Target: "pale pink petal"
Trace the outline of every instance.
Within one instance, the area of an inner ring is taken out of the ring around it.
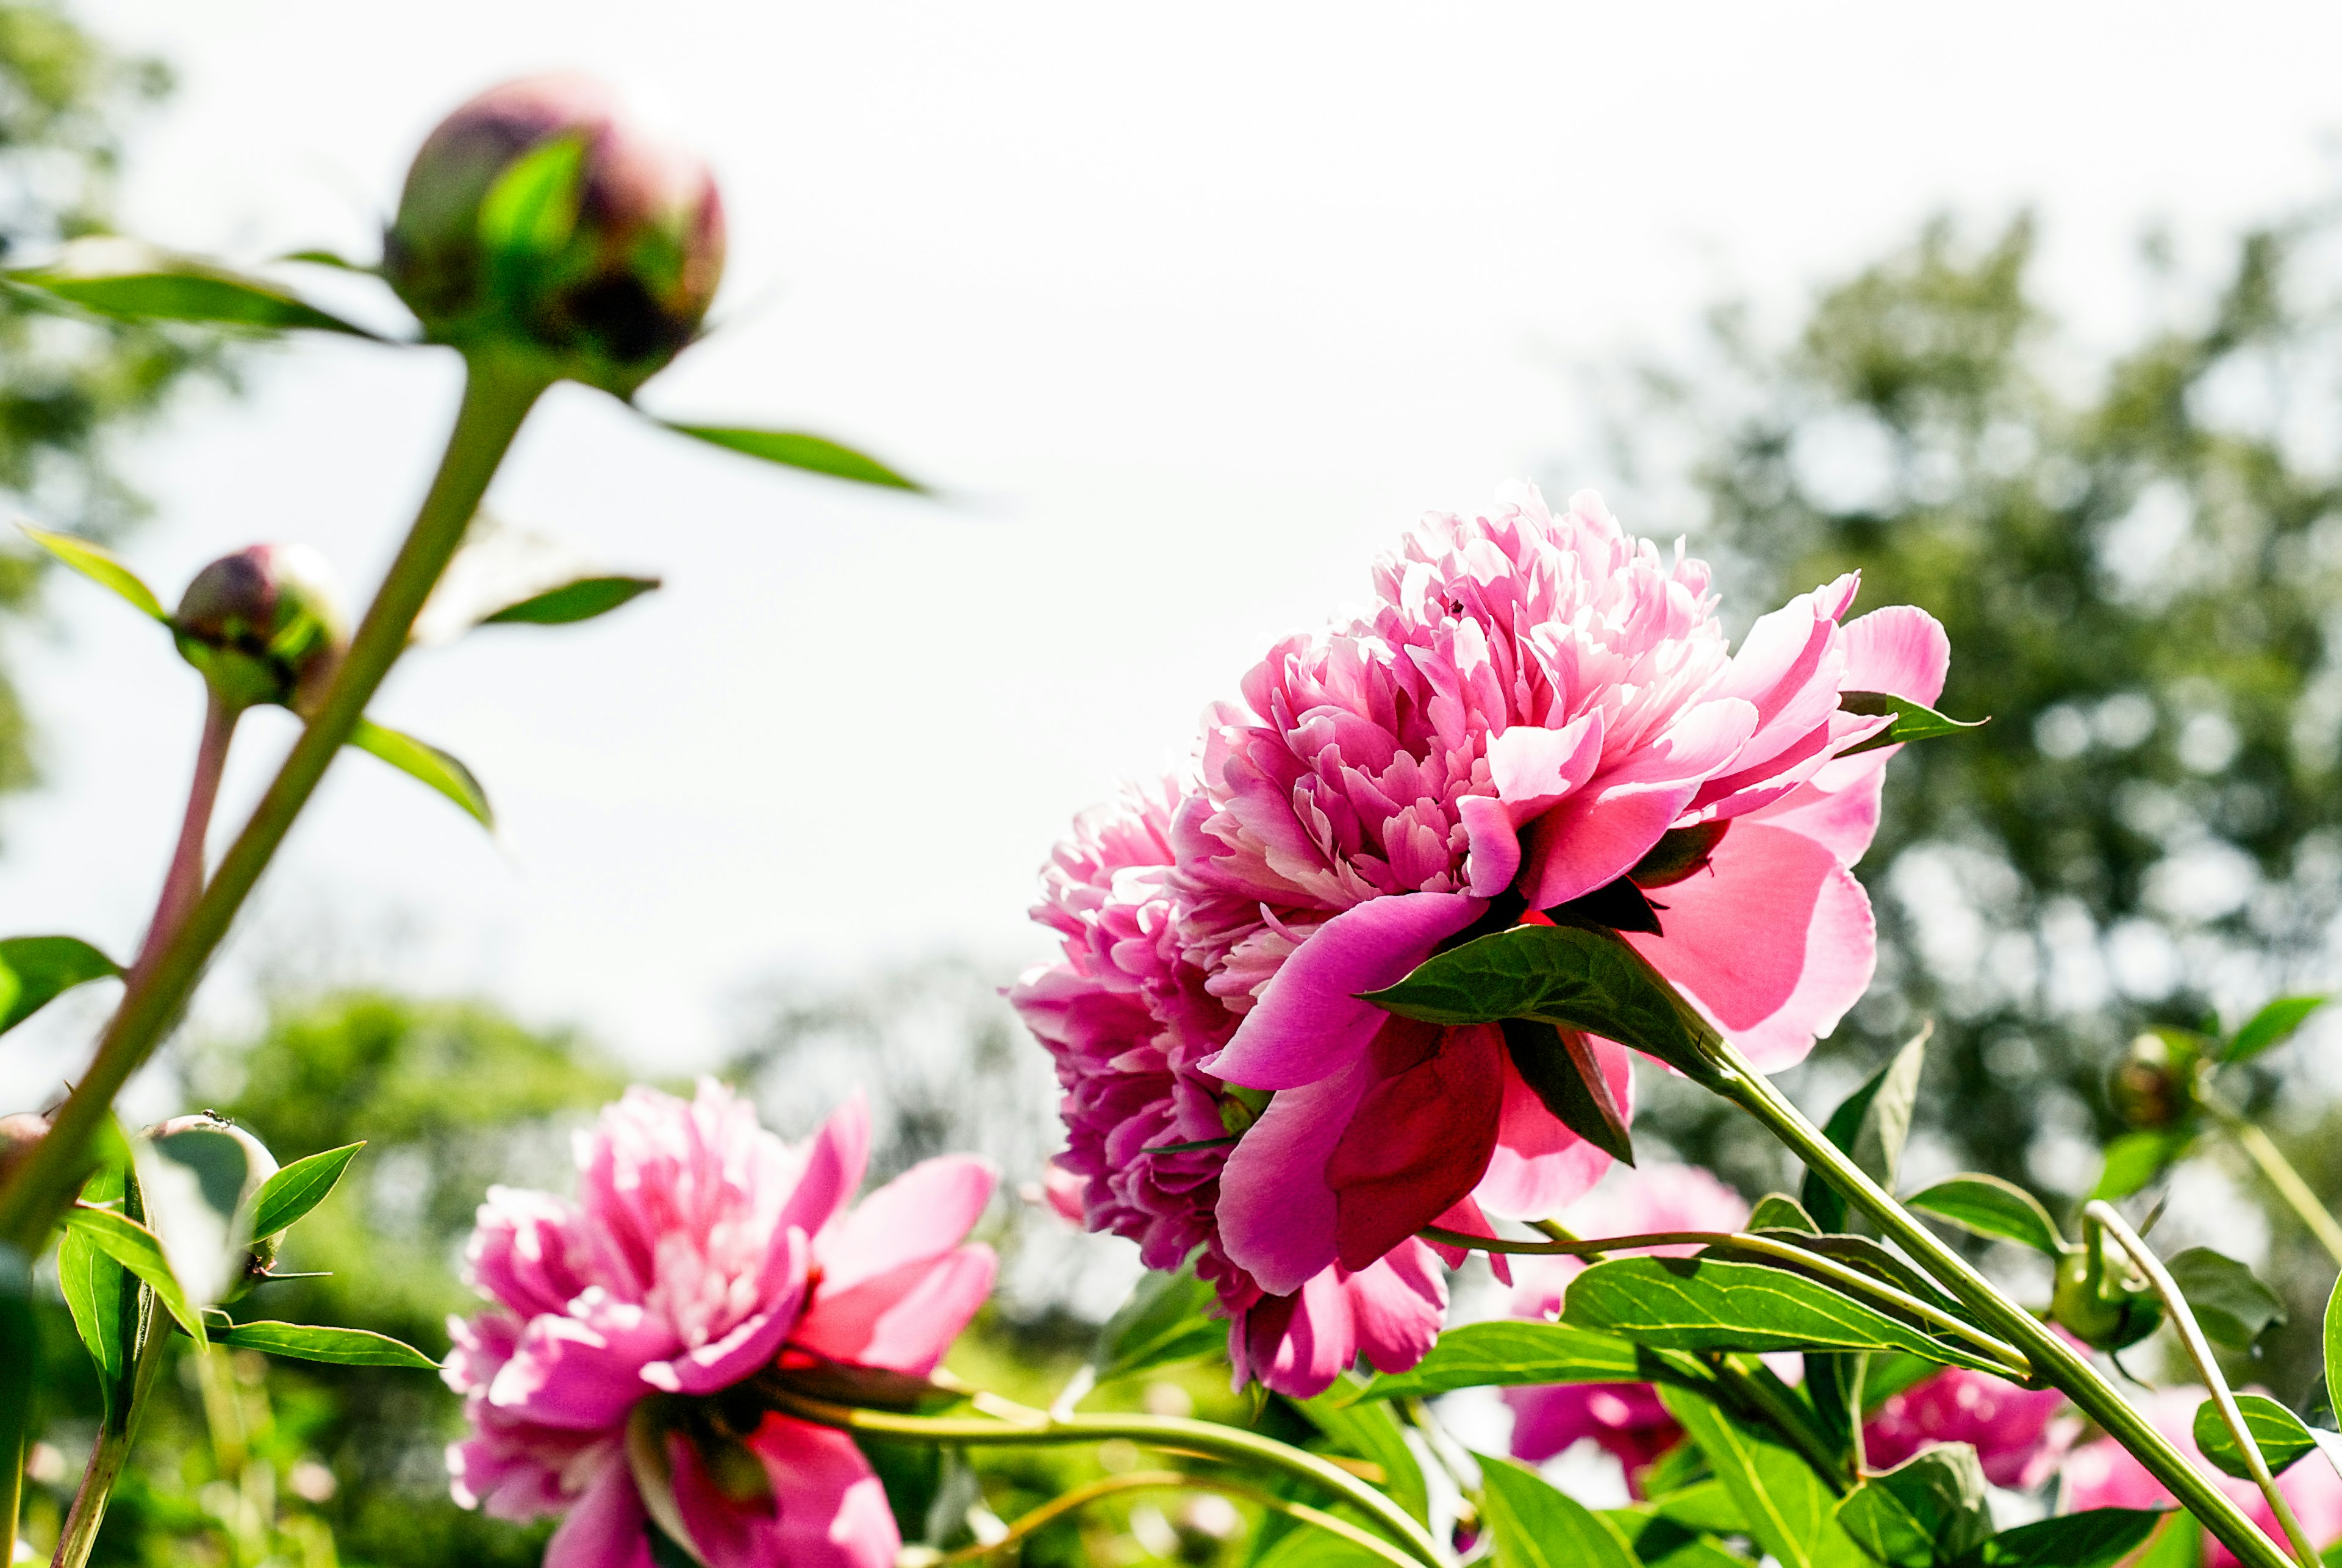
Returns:
[[[552,1536],[545,1548],[543,1568],[655,1568],[646,1532],[648,1519],[624,1455],[613,1453]]]
[[[765,1465],[777,1501],[778,1524],[773,1553],[758,1564],[786,1564],[789,1568],[891,1568],[902,1543],[882,1484],[848,1435],[771,1413],[747,1443]]]
[[[866,1197],[817,1238],[814,1251],[822,1271],[822,1293],[838,1293],[912,1263],[932,1261],[956,1249],[981,1216],[996,1183],[997,1172],[989,1162],[973,1155],[943,1156],[924,1162]]]
[[[1879,609],[1846,624],[1844,633],[1847,661],[1843,681],[1845,690],[1882,693],[1931,706],[1938,700],[1948,670],[1949,639],[1936,618],[1917,606],[1898,605]]]
[[[871,1140],[866,1102],[858,1085],[827,1119],[804,1149],[804,1166],[796,1188],[776,1221],[779,1227],[795,1226],[809,1236],[818,1236],[848,1203],[863,1180]]]
[[[1508,1061],[1496,1149],[1474,1195],[1486,1211],[1507,1219],[1549,1218],[1591,1188],[1613,1164],[1610,1155],[1570,1132],[1549,1112]],[[1596,1039],[1590,1044],[1621,1114],[1632,1118],[1633,1076],[1629,1052],[1609,1042]]]
[[[1317,929],[1285,961],[1225,1048],[1197,1064],[1224,1081],[1256,1088],[1285,1090],[1320,1081],[1357,1059],[1390,1014],[1357,996],[1395,984],[1430,954],[1439,942],[1470,925],[1483,908],[1482,901],[1462,894],[1422,893],[1376,898],[1339,914]]]
[[[929,1374],[990,1293],[997,1263],[990,1246],[973,1243],[940,1258],[923,1258],[833,1294],[825,1282],[791,1340],[794,1344],[836,1361],[895,1370],[919,1376]]]
[[[547,1193],[492,1184],[478,1212],[475,1232],[466,1248],[465,1278],[475,1289],[498,1299],[523,1317],[560,1311],[593,1281],[582,1271],[590,1251],[577,1235],[580,1217],[576,1205]]]
[[[1490,738],[1486,752],[1490,777],[1514,824],[1524,824],[1585,784],[1601,762],[1604,724],[1598,709],[1556,730],[1519,724]]]
[[[1216,1216],[1226,1253],[1271,1295],[1287,1295],[1334,1263],[1338,1202],[1324,1174],[1326,1162],[1374,1076],[1369,1064],[1362,1059],[1336,1076],[1297,1089],[1281,1091],[1233,1150],[1223,1171]]]
[[[1748,814],[1742,821],[1766,824],[1804,834],[1825,844],[1846,866],[1857,864],[1873,841],[1879,823],[1885,771],[1892,747],[1831,762],[1794,791]]]
[[[801,1231],[791,1228],[773,1251],[788,1258],[787,1276],[794,1283],[765,1310],[751,1314],[720,1339],[692,1349],[679,1356],[646,1364],[639,1374],[645,1383],[666,1393],[709,1394],[746,1378],[773,1360],[796,1321],[803,1303],[811,1250]]]

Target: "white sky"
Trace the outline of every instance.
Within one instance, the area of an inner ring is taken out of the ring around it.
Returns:
[[[596,70],[716,162],[731,214],[730,329],[652,386],[659,410],[821,429],[889,457],[964,498],[944,507],[796,477],[662,437],[601,397],[565,390],[534,421],[492,499],[500,514],[667,579],[666,590],[586,629],[493,632],[403,665],[375,711],[464,756],[490,788],[505,824],[494,845],[446,804],[359,756],[336,767],[224,966],[228,998],[259,955],[332,947],[345,972],[503,997],[535,1020],[571,1020],[663,1071],[706,1060],[730,1037],[745,987],[778,969],[831,975],[938,948],[1037,955],[1024,917],[1036,867],[1073,812],[1185,753],[1197,715],[1280,633],[1360,596],[1369,557],[1422,510],[1477,505],[1505,479],[1546,470],[1586,418],[1568,368],[1680,337],[1703,305],[1743,286],[1783,311],[1947,205],[1991,220],[2028,201],[2047,214],[2050,292],[2085,327],[2115,334],[2136,303],[2130,242],[2148,216],[2168,216],[2206,258],[2238,224],[2330,191],[2342,11],[2332,6],[1527,5],[565,4],[100,0],[88,12],[115,38],[170,58],[183,89],[134,145],[127,219],[148,238],[245,260],[319,244],[366,256],[415,143],[446,107],[495,79],[559,65]],[[244,403],[203,400],[140,449],[135,468],[159,511],[127,552],[166,599],[209,557],[258,539],[305,538],[368,586],[419,495],[455,385],[444,356],[315,341],[267,359]],[[154,629],[92,588],[59,581],[55,635],[19,637],[22,672],[47,728],[49,791],[5,808],[0,929],[73,931],[125,953],[135,943],[177,818],[198,708],[198,684]],[[37,1100],[110,997],[88,996],[13,1036],[0,1100]],[[215,845],[264,782],[290,724],[250,724]]]

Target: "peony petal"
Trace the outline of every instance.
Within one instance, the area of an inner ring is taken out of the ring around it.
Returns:
[[[831,1293],[825,1280],[790,1343],[833,1360],[894,1370],[922,1377],[930,1373],[989,1295],[997,1262],[990,1247],[974,1243],[938,1259],[920,1259],[842,1292]]]
[[[1847,624],[1843,630],[1847,660],[1843,680],[1844,690],[1883,693],[1931,706],[1938,700],[1948,669],[1949,645],[1945,629],[1931,614],[1915,605],[1896,605],[1877,610]]]
[[[1345,1268],[1361,1271],[1406,1241],[1474,1189],[1487,1169],[1502,1108],[1506,1062],[1500,1032],[1489,1024],[1446,1029],[1393,1017],[1377,1038],[1370,1059],[1377,1073],[1327,1158],[1324,1173],[1336,1197],[1336,1256]]]
[[[803,1150],[804,1165],[795,1188],[777,1220],[777,1227],[795,1226],[809,1236],[819,1236],[846,1205],[861,1183],[866,1165],[870,1139],[868,1111],[864,1094],[857,1086],[829,1117]]]
[[[624,1456],[613,1451],[548,1542],[543,1557],[544,1568],[655,1568],[647,1535],[648,1519]]]
[[[1746,701],[1725,698],[1686,710],[1658,744],[1640,751],[1626,766],[1602,775],[1538,819],[1532,833],[1528,869],[1524,880],[1532,907],[1549,908],[1615,881],[1643,857],[1688,805],[1706,775],[1728,763],[1756,727],[1756,707]]]
[[[1468,850],[1466,865],[1467,891],[1475,898],[1491,898],[1506,890],[1517,874],[1523,853],[1515,824],[1505,803],[1493,796],[1474,795],[1462,798],[1456,804],[1457,816],[1466,829]]]
[[[1796,790],[1746,814],[1745,823],[1762,823],[1803,834],[1823,844],[1847,867],[1857,863],[1875,837],[1880,818],[1885,768],[1895,748],[1887,748],[1855,757],[1833,760]]]
[[[1306,1282],[1299,1292],[1266,1299],[1247,1309],[1240,1322],[1245,1343],[1238,1374],[1247,1372],[1270,1389],[1292,1398],[1306,1400],[1325,1392],[1356,1359],[1356,1341],[1350,1300],[1337,1283],[1336,1271],[1329,1266]]]
[[[1495,1239],[1498,1234],[1474,1197],[1468,1193],[1431,1223],[1434,1226],[1470,1235]],[[1470,1254],[1469,1249],[1426,1240],[1434,1253],[1451,1268],[1460,1267]],[[1512,1255],[1501,1253],[1484,1253],[1493,1276],[1508,1286],[1513,1283]]]
[[[1232,1150],[1222,1173],[1216,1214],[1229,1259],[1252,1274],[1264,1291],[1273,1295],[1290,1294],[1335,1261],[1337,1205],[1324,1168],[1359,1100],[1376,1079],[1370,1064],[1361,1059],[1345,1072],[1312,1085],[1277,1092],[1266,1110]]]
[[[1483,909],[1482,901],[1464,894],[1419,893],[1373,898],[1345,911],[1316,929],[1280,966],[1225,1048],[1197,1064],[1224,1081],[1258,1089],[1286,1090],[1321,1081],[1356,1060],[1390,1014],[1357,996],[1392,985],[1430,955],[1439,942],[1470,925]]]
[[[1868,985],[1876,960],[1875,926],[1867,896],[1826,844],[1786,829],[1743,818],[1716,842],[1706,870],[1661,890],[1663,936],[1627,933],[1626,939],[1699,1004],[1760,1070],[1773,1071],[1802,1060],[1817,1036],[1827,1034]]]
[[[840,1292],[911,1263],[931,1262],[956,1250],[981,1216],[998,1178],[990,1162],[970,1155],[933,1158],[909,1170],[868,1196],[818,1237],[815,1247],[825,1293]]]
[[[729,1492],[712,1473],[697,1443],[683,1433],[671,1430],[664,1434],[669,1483],[677,1513],[695,1554],[712,1568],[760,1568],[784,1560],[777,1554],[778,1499],[763,1474],[761,1457],[744,1446],[729,1449],[726,1456],[747,1470],[746,1475],[733,1474]]]
[[[528,1324],[513,1353],[490,1383],[488,1402],[500,1412],[553,1427],[588,1431],[615,1425],[647,1392],[641,1377],[642,1367],[672,1355],[680,1348],[671,1329],[633,1303],[613,1302],[591,1291],[580,1298],[581,1316],[534,1318]]]
[[[1583,785],[1601,762],[1604,724],[1598,708],[1557,730],[1518,724],[1490,738],[1486,751],[1490,777],[1514,824],[1525,824]]]
[[[1411,1369],[1425,1356],[1439,1333],[1448,1299],[1446,1281],[1432,1248],[1419,1240],[1409,1240],[1368,1268],[1340,1282],[1350,1303],[1359,1350],[1378,1372],[1396,1373]]]
[[[747,1443],[766,1468],[777,1503],[778,1521],[774,1549],[759,1564],[786,1564],[788,1568],[891,1568],[902,1543],[881,1483],[847,1434],[770,1414]]]
[[[590,1251],[578,1233],[582,1219],[575,1204],[545,1193],[492,1185],[479,1208],[475,1232],[466,1247],[465,1278],[474,1288],[498,1300],[525,1318],[548,1313],[557,1313],[590,1283],[579,1265]]]
[[[1506,1218],[1533,1219],[1551,1216],[1591,1189],[1613,1165],[1611,1156],[1563,1126],[1506,1060],[1503,1105],[1495,1150],[1485,1176],[1472,1194],[1486,1211]],[[1623,1115],[1631,1121],[1633,1102],[1631,1054],[1623,1047],[1597,1038],[1588,1039],[1613,1097]]]
[[[718,1340],[693,1349],[681,1356],[646,1364],[639,1373],[643,1383],[665,1392],[697,1395],[714,1393],[741,1381],[770,1362],[786,1340],[802,1308],[812,1252],[802,1232],[791,1227],[773,1251],[786,1257],[786,1276],[791,1283],[785,1294],[744,1320]]]

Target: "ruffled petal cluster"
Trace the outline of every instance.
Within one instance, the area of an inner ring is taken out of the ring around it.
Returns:
[[[714,1397],[776,1364],[834,1363],[926,1375],[989,1293],[996,1264],[989,1248],[965,1241],[988,1200],[996,1178],[985,1162],[958,1156],[926,1162],[850,1207],[867,1162],[868,1115],[857,1095],[799,1149],[759,1127],[752,1105],[708,1080],[689,1103],[639,1086],[608,1108],[578,1145],[579,1198],[492,1187],[467,1251],[467,1280],[495,1304],[449,1327],[456,1345],[443,1375],[463,1398],[474,1434],[448,1450],[453,1493],[459,1503],[512,1519],[565,1513],[545,1556],[548,1568],[649,1568],[648,1523],[660,1505],[715,1568],[777,1563],[882,1568],[893,1563],[900,1539],[879,1482],[846,1435],[771,1413],[746,1415]],[[659,1472],[648,1501],[639,1471],[648,1449]]]

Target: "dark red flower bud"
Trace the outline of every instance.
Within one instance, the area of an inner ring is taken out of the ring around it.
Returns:
[[[306,714],[323,694],[346,648],[347,630],[329,567],[306,546],[262,544],[215,560],[200,572],[186,589],[173,624],[180,651],[204,675],[222,700],[235,708],[261,703],[281,704]]]
[[[495,345],[542,354],[555,374],[627,395],[695,335],[721,279],[725,248],[724,214],[711,174],[697,156],[654,138],[621,115],[610,88],[586,76],[558,75],[523,79],[491,89],[453,112],[426,139],[412,167],[385,246],[385,274],[434,340],[466,349]]]
[[[2188,1041],[2160,1031],[2137,1035],[2109,1079],[2109,1097],[2115,1111],[2131,1126],[2150,1131],[2174,1126],[2196,1108],[2196,1078],[2202,1054]]]

